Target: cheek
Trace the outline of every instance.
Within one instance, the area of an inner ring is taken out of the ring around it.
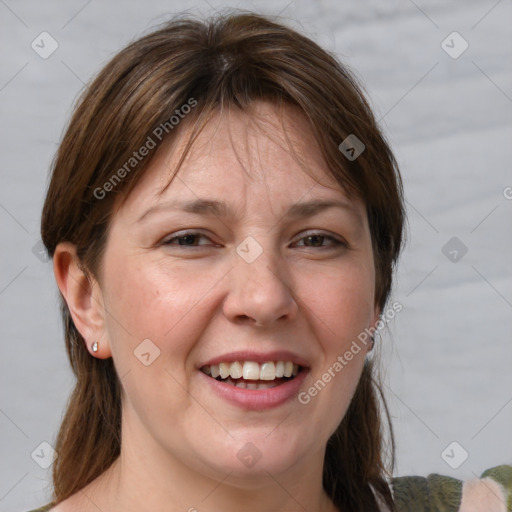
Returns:
[[[208,295],[221,277],[204,271],[200,272],[192,268],[182,268],[175,266],[172,270],[159,263],[140,265],[126,257],[120,259],[121,263],[115,266],[105,266],[108,277],[106,305],[109,312],[108,331],[115,352],[122,358],[124,353],[132,352],[145,339],[151,339],[161,351],[161,355],[165,356],[168,352],[172,352],[172,361],[176,364],[181,359],[177,356],[187,351],[200,334],[201,322],[197,320],[204,314],[208,305]]]
[[[358,337],[370,324],[374,311],[374,275],[372,267],[362,262],[351,262],[322,273],[316,273],[316,279],[311,281],[307,275],[303,275],[303,290],[302,294],[311,323],[314,327],[315,335],[322,350],[322,357],[319,365],[308,380],[304,392],[299,398],[311,414],[325,419],[321,427],[325,436],[329,437],[336,428],[346,412],[359,381],[366,354],[366,346],[359,341]]]
[[[326,352],[341,352],[367,328],[372,320],[374,312],[374,273],[372,267],[362,262],[349,262],[345,265],[340,265],[323,272],[315,272],[314,276],[310,276],[306,273],[301,275],[301,291],[299,295],[307,307],[305,311],[310,311],[311,320],[321,332],[318,337]]]
[[[203,332],[210,307],[209,294],[222,276],[183,268],[170,269],[157,262],[140,264],[126,257],[118,259],[121,263],[115,266],[111,264],[115,258],[105,259],[105,274],[109,279],[105,281],[107,317],[107,333],[111,344],[113,359],[125,393],[124,398],[129,405],[126,410],[132,410],[129,414],[137,413],[142,422],[149,426],[149,422],[165,425],[178,407],[183,412],[190,405],[188,394],[183,390],[187,377],[188,356]],[[145,365],[143,355],[148,352],[149,365]]]

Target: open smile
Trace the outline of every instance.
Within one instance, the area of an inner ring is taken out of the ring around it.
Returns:
[[[238,388],[251,390],[268,389],[273,388],[293,379],[301,371],[302,367],[290,361],[271,361],[260,364],[253,361],[236,361],[232,362],[221,362],[220,364],[206,365],[201,368],[201,371],[212,378]]]
[[[237,360],[235,361],[225,361],[201,366],[199,374],[204,376],[211,388],[217,395],[233,404],[245,409],[262,410],[280,405],[291,399],[297,395],[308,371],[307,367],[288,360],[265,361],[260,363],[249,360]]]

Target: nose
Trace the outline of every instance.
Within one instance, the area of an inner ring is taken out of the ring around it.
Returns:
[[[248,263],[236,255],[235,267],[230,273],[229,291],[223,305],[224,314],[231,322],[240,324],[244,323],[259,327],[266,327],[278,322],[290,321],[296,317],[298,310],[298,306],[292,291],[291,275],[287,263],[266,249],[254,262]]]

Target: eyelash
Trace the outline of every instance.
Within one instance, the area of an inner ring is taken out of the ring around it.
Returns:
[[[204,234],[197,232],[191,231],[163,240],[161,245],[172,245],[180,247],[202,247],[199,245],[193,245],[175,244],[171,242],[185,238],[191,236],[198,237],[209,238]],[[332,236],[319,232],[312,232],[301,238],[300,237],[299,242],[308,238],[317,237],[323,238],[323,240],[330,240],[332,245],[331,247],[343,247],[348,248],[348,244]],[[329,246],[321,246],[317,247],[312,247],[310,248],[325,249],[329,249]],[[304,245],[300,247],[309,247]]]

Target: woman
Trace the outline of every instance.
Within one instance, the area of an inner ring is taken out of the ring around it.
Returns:
[[[42,237],[51,258],[61,295],[68,353],[77,381],[56,442],[57,459],[54,464],[54,499],[46,509],[61,512],[76,510],[279,510],[352,511],[397,510],[390,484],[394,449],[391,425],[389,443],[383,440],[381,411],[388,415],[370,356],[381,315],[394,306],[388,304],[394,266],[402,245],[404,209],[400,176],[393,156],[358,85],[347,69],[307,38],[265,17],[242,13],[202,22],[181,17],[128,46],[107,65],[82,96],[57,154],[42,217]],[[404,484],[401,502],[413,500]]]

